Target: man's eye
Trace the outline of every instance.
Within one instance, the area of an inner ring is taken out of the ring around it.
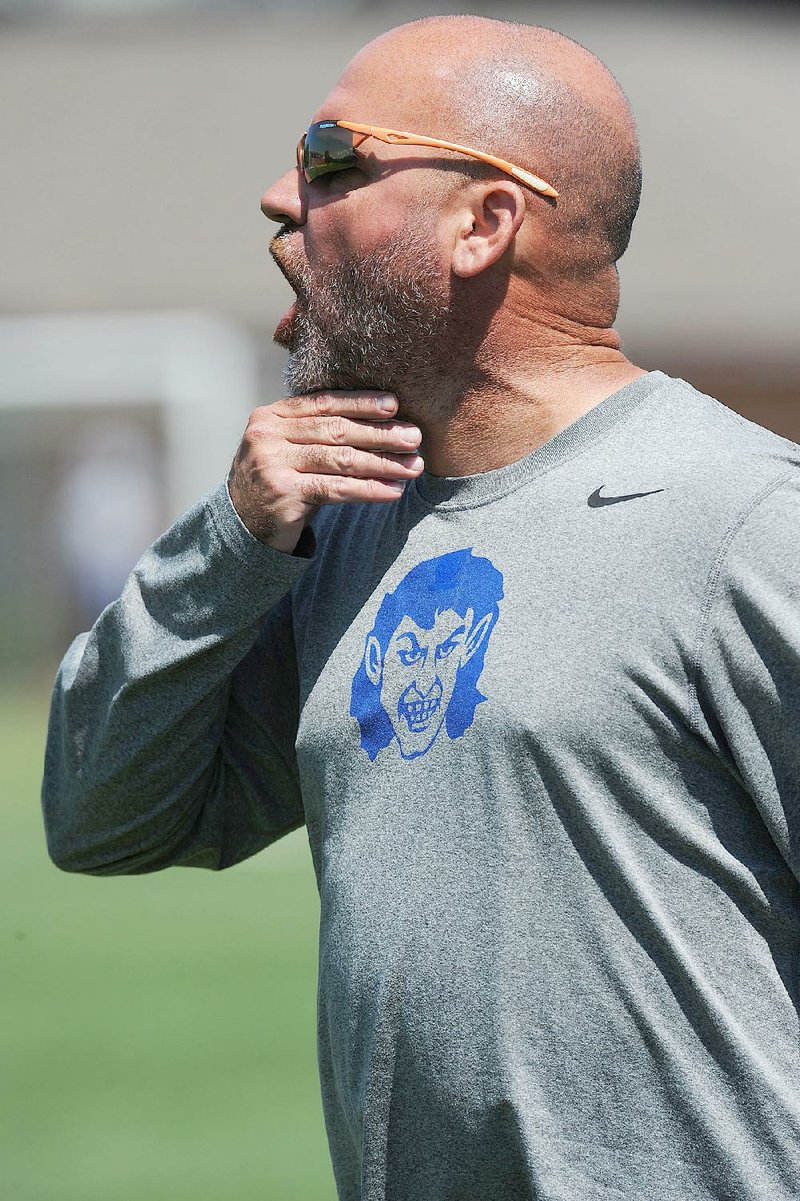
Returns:
[[[314,182],[316,184],[323,183],[326,187],[337,180],[343,183],[347,182],[352,185],[354,178],[358,173],[358,167],[352,167],[348,168],[341,168],[335,171],[326,172],[319,176]]]
[[[401,649],[397,651],[403,665],[410,665],[418,661],[422,656],[422,651],[418,648],[416,649]]]

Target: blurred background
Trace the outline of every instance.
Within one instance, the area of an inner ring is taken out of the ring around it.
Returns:
[[[223,875],[175,870],[143,878],[100,880],[63,875],[47,860],[38,799],[49,690],[58,661],[71,640],[115,596],[145,546],[225,474],[251,408],[281,395],[282,357],[270,336],[291,295],[267,252],[271,229],[257,207],[262,190],[292,162],[297,137],[351,55],[372,36],[407,19],[463,6],[218,0],[0,0],[0,238],[0,779],[4,819],[0,905],[0,1193],[17,1201],[335,1199],[316,1076],[315,980],[318,902],[304,831]],[[630,360],[686,379],[756,422],[800,442],[796,203],[800,174],[796,145],[798,16],[794,5],[607,3],[470,4],[469,11],[551,26],[582,42],[606,61],[633,103],[643,147],[645,189],[630,248],[620,263],[623,299],[617,325]]]

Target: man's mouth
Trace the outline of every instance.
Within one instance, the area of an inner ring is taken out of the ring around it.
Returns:
[[[291,255],[291,244],[287,242],[288,232],[282,230],[273,238],[269,248],[272,258],[296,295],[296,299],[280,320],[275,330],[273,337],[274,341],[284,347],[291,350],[294,338],[295,325],[298,314],[298,307],[302,303],[303,289],[290,270],[286,261]]]
[[[296,299],[289,309],[281,318],[274,332],[273,339],[277,344],[291,350],[294,339],[294,331],[295,323],[298,313],[298,302]]]

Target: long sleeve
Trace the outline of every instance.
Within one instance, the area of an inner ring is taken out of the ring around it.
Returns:
[[[305,821],[294,755],[298,700],[290,589],[306,570],[316,545],[312,529],[306,529],[293,556],[258,543],[241,524],[223,482],[168,530],[141,558],[119,598],[103,612],[90,632],[77,637],[61,663],[52,698],[42,795],[48,849],[54,862],[65,870],[98,874],[139,873],[176,865],[224,868],[253,854]]]
[[[737,522],[720,549],[710,584],[698,656],[697,691],[698,713],[714,735],[732,773],[751,796],[772,839],[796,878],[800,881],[800,473],[795,469],[761,491]]]

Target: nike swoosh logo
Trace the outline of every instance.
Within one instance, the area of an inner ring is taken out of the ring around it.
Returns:
[[[594,507],[599,507],[658,493],[664,491],[664,489],[657,489],[652,491],[609,497],[600,497],[601,488],[605,485],[601,485],[588,499],[589,506]]]

